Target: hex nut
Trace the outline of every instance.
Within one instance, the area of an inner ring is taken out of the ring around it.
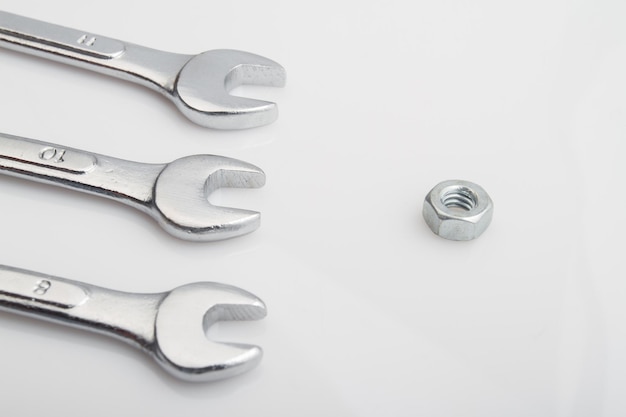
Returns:
[[[432,231],[439,236],[449,240],[464,241],[475,239],[483,233],[491,222],[493,213],[493,202],[484,189],[478,185],[468,181],[458,180],[448,180],[438,184],[426,195],[423,207],[423,217]]]

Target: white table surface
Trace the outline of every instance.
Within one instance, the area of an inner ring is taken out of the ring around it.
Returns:
[[[242,131],[212,131],[192,124],[159,94],[128,82],[6,50],[0,50],[1,107],[0,131],[142,162],[167,162],[188,154],[211,153],[242,159],[264,168],[268,184],[259,190],[222,190],[211,196],[214,203],[262,211],[262,227],[248,236],[210,244],[188,243],[168,236],[146,215],[112,201],[10,177],[1,177],[0,263],[132,292],[161,292],[192,281],[218,281],[242,287],[265,300],[269,313],[262,322],[220,323],[210,330],[211,339],[260,344],[266,353],[259,366],[247,374],[213,384],[189,384],[171,378],[146,355],[114,339],[3,312],[0,316],[2,414],[8,416],[181,416],[185,415],[352,416],[623,416],[626,411],[626,280],[624,275],[626,116],[626,2],[616,0],[534,0],[523,2],[472,1],[300,2],[278,1],[196,2],[3,0],[3,10],[168,51],[190,53],[222,48],[247,50],[279,61],[288,70],[287,88],[239,87],[234,93],[278,102],[280,118],[270,126]],[[482,184],[496,203],[492,225],[478,240],[463,243],[447,241],[432,234],[420,217],[423,197],[437,182],[455,177]]]

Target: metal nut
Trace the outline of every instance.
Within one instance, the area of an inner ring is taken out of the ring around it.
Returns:
[[[448,180],[438,184],[426,195],[423,207],[423,216],[430,229],[436,234],[446,239],[460,241],[472,240],[480,236],[486,229],[492,220],[493,208],[492,200],[482,187],[471,182],[460,180]]]

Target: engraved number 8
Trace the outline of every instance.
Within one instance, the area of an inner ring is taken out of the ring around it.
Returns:
[[[51,286],[51,282],[47,280],[41,280],[37,282],[37,285],[34,290],[34,293],[38,295],[44,295],[49,290]]]

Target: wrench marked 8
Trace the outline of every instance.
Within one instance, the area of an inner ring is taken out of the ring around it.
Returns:
[[[50,281],[43,279],[38,281],[36,286],[33,292],[38,295],[45,295],[47,291],[51,288],[52,285]]]
[[[41,318],[115,337],[143,350],[155,359],[159,365],[175,377],[190,381],[211,381],[238,375],[251,369],[261,360],[263,352],[260,347],[241,343],[217,342],[207,338],[206,329],[215,323],[224,320],[259,320],[266,316],[266,305],[256,296],[240,288],[212,282],[198,282],[181,286],[167,292],[144,294],[123,292],[16,268],[0,265],[0,310],[12,311],[36,318]]]

